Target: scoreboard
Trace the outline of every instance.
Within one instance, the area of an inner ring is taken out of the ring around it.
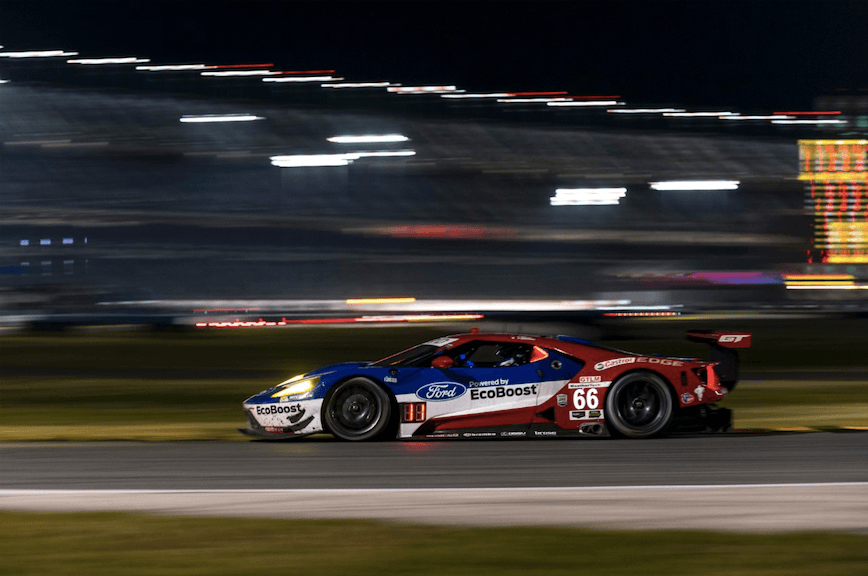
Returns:
[[[799,140],[799,179],[806,182],[806,206],[813,214],[812,247],[808,255],[808,262],[839,264],[868,263],[868,165],[868,140]]]

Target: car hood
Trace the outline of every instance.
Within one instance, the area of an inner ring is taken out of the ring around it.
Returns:
[[[341,378],[341,373],[351,372],[369,364],[369,362],[344,362],[323,367],[307,372],[302,375],[305,378],[321,377],[336,374],[338,380]],[[272,394],[282,387],[277,385],[257,393],[244,401],[248,403],[277,402],[271,398]]]
[[[304,374],[305,377],[321,376],[336,372],[337,372],[360,368],[369,364],[369,362],[344,362],[315,369]]]

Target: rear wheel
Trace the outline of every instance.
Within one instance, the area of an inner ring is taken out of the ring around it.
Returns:
[[[614,382],[610,387],[606,395],[605,408],[606,421],[612,434],[636,438],[643,438],[652,436],[661,432],[671,423],[674,412],[674,403],[667,384],[657,375],[646,372],[632,372]]]
[[[355,377],[336,386],[326,406],[324,417],[327,428],[338,438],[351,441],[361,441],[374,439],[381,435],[388,426],[391,412],[391,401],[384,389],[366,378]]]

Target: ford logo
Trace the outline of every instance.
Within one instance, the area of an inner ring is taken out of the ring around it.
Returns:
[[[416,396],[422,400],[435,401],[443,401],[455,399],[463,395],[467,389],[464,385],[454,382],[439,382],[423,386],[416,391]]]

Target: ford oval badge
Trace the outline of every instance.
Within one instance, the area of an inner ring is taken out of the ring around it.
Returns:
[[[454,382],[436,382],[420,387],[416,392],[416,396],[422,400],[433,401],[443,401],[455,399],[463,395],[467,389],[464,385]]]

